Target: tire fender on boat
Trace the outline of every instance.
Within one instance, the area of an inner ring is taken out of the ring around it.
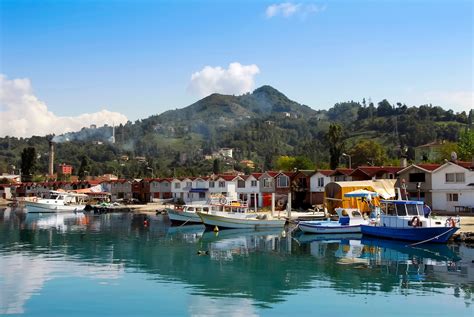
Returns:
[[[445,226],[448,227],[456,227],[456,221],[451,217],[450,217],[447,219],[446,220]]]

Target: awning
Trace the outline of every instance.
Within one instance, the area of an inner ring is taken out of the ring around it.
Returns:
[[[194,193],[204,193],[208,191],[210,189],[206,188],[191,188],[189,191],[189,192]]]

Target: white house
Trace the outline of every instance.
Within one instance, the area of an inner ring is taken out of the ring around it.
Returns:
[[[325,186],[332,181],[331,176],[334,170],[317,170],[310,178],[310,202],[312,205],[317,204],[323,204],[324,196]]]
[[[474,208],[474,167],[471,162],[447,162],[432,172],[432,187],[431,191],[432,195],[432,210],[449,211],[463,211],[467,208]]]
[[[237,195],[238,199],[242,201],[247,203],[251,207],[261,207],[262,199],[259,193],[259,187],[258,174],[252,174],[250,175],[242,175],[237,177]]]

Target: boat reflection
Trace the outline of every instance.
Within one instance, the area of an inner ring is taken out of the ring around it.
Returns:
[[[100,271],[114,265],[124,274],[129,270],[145,274],[158,284],[173,282],[183,283],[192,296],[197,296],[203,300],[214,298],[225,299],[238,297],[260,307],[267,307],[286,300],[292,294],[320,287],[329,287],[343,294],[360,294],[369,295],[397,293],[403,290],[416,291],[423,295],[445,292],[469,299],[474,290],[474,249],[461,245],[445,245],[408,247],[402,242],[366,239],[359,235],[299,236],[282,235],[281,230],[256,231],[250,230],[225,230],[217,233],[204,231],[203,225],[171,227],[159,216],[149,217],[149,224],[144,227],[142,218],[129,214],[109,214],[97,216],[86,215],[61,218],[28,218],[21,214],[0,219],[0,261],[15,253],[34,261],[40,259],[46,264],[60,257],[63,261],[57,262],[57,271],[72,264],[79,270],[83,267],[93,267]],[[10,271],[3,269],[0,273],[0,280],[5,280]],[[49,281],[54,274],[47,272],[41,281]],[[35,265],[23,267],[23,272],[34,271]],[[35,284],[35,289],[43,287],[43,282]]]

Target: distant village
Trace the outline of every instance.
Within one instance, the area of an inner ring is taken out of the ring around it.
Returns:
[[[18,197],[42,196],[53,190],[75,191],[85,193],[92,196],[106,196],[109,201],[131,201],[145,203],[168,200],[184,203],[189,203],[208,200],[212,195],[221,194],[245,201],[252,207],[262,208],[271,206],[272,192],[279,197],[287,197],[291,193],[293,208],[304,209],[324,204],[324,198],[328,193],[328,184],[335,183],[351,186],[362,181],[394,180],[394,186],[403,189],[405,198],[412,200],[423,200],[435,211],[466,212],[474,212],[474,162],[463,162],[454,160],[439,164],[422,163],[396,167],[390,166],[360,166],[354,169],[348,168],[284,171],[272,171],[246,174],[235,172],[199,177],[148,178],[140,179],[120,179],[116,176],[109,174],[98,177],[87,176],[85,180],[57,181],[41,182],[21,182],[19,175],[4,175],[0,177],[9,179],[9,184],[0,185],[0,197],[7,199]],[[57,174],[72,174],[72,167],[61,163],[57,168]],[[226,155],[231,155],[231,149],[226,149]]]

